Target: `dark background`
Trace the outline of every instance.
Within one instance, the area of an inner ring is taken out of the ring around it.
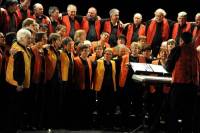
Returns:
[[[188,20],[190,21],[194,21],[194,18],[197,12],[200,12],[200,0],[33,0],[32,3],[37,2],[41,2],[47,10],[48,6],[50,6],[55,5],[59,7],[61,12],[66,10],[67,5],[70,3],[75,4],[77,7],[77,13],[81,15],[85,15],[89,7],[93,6],[97,8],[99,16],[103,17],[101,18],[109,17],[109,10],[113,8],[118,8],[120,11],[120,18],[123,22],[127,22],[132,21],[132,17],[134,13],[139,12],[143,15],[143,20],[146,21],[154,17],[154,11],[158,8],[162,8],[167,12],[167,16],[166,17],[175,21],[177,17],[177,13],[184,10],[188,13]]]
[[[76,5],[78,10],[77,14],[84,15],[86,14],[88,8],[92,6],[96,7],[98,11],[98,15],[102,17],[103,18],[108,18],[109,16],[109,10],[113,8],[118,8],[120,11],[120,19],[124,22],[128,22],[132,21],[132,17],[134,13],[139,12],[143,15],[143,21],[146,21],[154,17],[154,11],[158,8],[163,8],[167,13],[167,18],[171,19],[176,21],[177,15],[177,13],[184,10],[188,13],[188,20],[190,21],[194,21],[194,18],[197,12],[200,12],[200,0],[32,0],[31,5],[34,3],[38,2],[43,4],[45,9],[45,14],[49,13],[48,12],[48,7],[53,5],[59,7],[59,8],[61,12],[65,12],[67,7],[67,5],[71,3]]]

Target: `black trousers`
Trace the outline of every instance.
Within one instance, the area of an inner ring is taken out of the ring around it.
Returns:
[[[178,119],[182,119],[182,133],[192,133],[193,127],[192,128],[193,123],[194,111],[195,103],[197,95],[197,86],[190,84],[174,84],[172,87],[172,89],[170,99],[170,112],[168,126],[169,124],[169,133],[179,133],[177,132],[181,129],[178,129],[179,126],[177,121]]]

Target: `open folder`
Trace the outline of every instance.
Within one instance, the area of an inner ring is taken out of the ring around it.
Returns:
[[[130,64],[134,72],[143,72],[156,73],[167,74],[168,73],[162,65],[158,65],[143,63],[138,63],[130,62]]]

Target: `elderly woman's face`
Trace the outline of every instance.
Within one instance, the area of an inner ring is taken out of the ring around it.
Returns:
[[[161,50],[160,53],[160,58],[162,59],[166,59],[168,55],[167,51],[165,50]]]
[[[31,44],[32,38],[31,36],[27,35],[26,36],[21,38],[21,42],[20,43],[25,46],[27,47]]]

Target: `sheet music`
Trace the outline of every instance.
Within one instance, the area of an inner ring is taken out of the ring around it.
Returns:
[[[147,64],[152,68],[153,72],[160,73],[169,73],[164,69],[165,68],[161,65]]]
[[[162,65],[146,64],[147,63],[138,63],[130,62],[131,66],[134,71],[135,72],[139,71],[140,72],[151,72],[160,73],[164,73],[164,74],[168,73],[164,68]]]
[[[145,63],[136,63],[130,62],[131,66],[135,73],[137,71],[149,72],[153,72],[153,71],[150,66],[149,66]]]

